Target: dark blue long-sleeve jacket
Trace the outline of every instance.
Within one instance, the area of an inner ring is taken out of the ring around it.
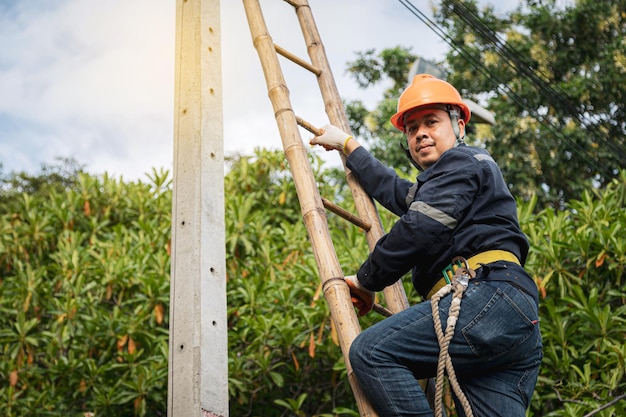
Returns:
[[[413,285],[420,295],[425,296],[436,282],[442,277],[442,269],[448,265],[455,256],[469,257],[490,250],[505,250],[514,254],[524,265],[529,247],[527,239],[521,230],[517,218],[516,203],[508,188],[496,163],[487,151],[478,148],[461,145],[445,151],[435,164],[419,174],[416,184],[398,177],[395,171],[383,165],[362,147],[355,149],[347,159],[347,164],[367,192],[383,206],[400,217],[388,233],[381,237],[374,249],[358,271],[357,278],[363,286],[376,292],[395,282],[411,269]]]

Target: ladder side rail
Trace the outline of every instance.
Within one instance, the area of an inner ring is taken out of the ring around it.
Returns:
[[[317,78],[327,114],[331,123],[345,131],[350,133],[350,128],[343,104],[335,82],[332,73],[320,36],[307,0],[284,0],[294,6],[305,40],[309,56],[313,65],[322,71]],[[351,190],[359,217],[372,226],[366,233],[370,252],[384,233],[380,217],[372,199],[365,191],[346,165],[346,157],[342,153],[342,160],[346,174],[347,182]],[[395,313],[410,307],[401,279],[394,284],[385,288],[383,292],[387,306]]]
[[[325,51],[310,8],[307,0],[283,0],[294,6],[306,43],[308,53],[313,65],[323,71],[317,78],[325,105],[327,114],[331,123],[341,128],[346,132],[350,132],[349,124]],[[341,154],[348,184],[352,192],[359,217],[370,224],[371,228],[366,233],[370,252],[384,233],[378,212],[371,197],[365,191],[346,165],[346,156]],[[408,299],[401,280],[385,288],[383,292],[386,302],[392,313],[396,313],[409,307]],[[427,388],[435,385],[435,380],[431,378],[418,381],[432,403],[433,394]],[[375,310],[381,314],[388,315],[382,306],[375,304]]]
[[[307,0],[283,0],[295,7],[295,8],[306,43],[307,48],[312,64],[323,72],[318,76],[318,81],[329,119],[331,123],[341,128],[346,132],[350,132],[349,124],[324,48]],[[371,197],[365,191],[346,165],[346,156],[341,153],[348,184],[352,192],[359,217],[373,226],[367,232],[368,243],[371,251],[379,239],[384,233],[378,212]],[[387,287],[383,291],[386,302],[392,313],[396,313],[409,307],[408,299],[401,280],[392,285]],[[428,389],[436,384],[434,378],[418,380],[418,382],[432,403],[434,397],[432,390]],[[379,310],[382,306],[376,306]],[[386,315],[381,310],[381,314]]]
[[[326,219],[326,214],[299,130],[295,115],[291,106],[287,87],[284,80],[274,45],[266,27],[258,0],[243,0],[254,45],[261,61],[267,86],[286,155],[293,177],[301,207],[303,217],[313,249],[323,287],[324,295],[328,303],[332,318],[337,328],[340,344],[348,372],[348,377],[361,416],[373,417],[377,415],[363,394],[349,364],[348,354],[351,343],[360,331],[360,325],[350,299],[349,290],[343,279],[344,275],[335,251]]]

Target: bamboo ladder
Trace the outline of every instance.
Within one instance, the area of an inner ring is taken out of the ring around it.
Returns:
[[[350,345],[361,330],[356,314],[352,305],[348,288],[343,279],[344,275],[336,254],[327,224],[325,208],[356,225],[365,231],[370,252],[383,234],[381,222],[374,203],[345,165],[345,155],[342,156],[347,182],[351,190],[358,216],[352,214],[320,196],[298,125],[315,134],[320,130],[295,114],[290,103],[289,93],[279,61],[278,54],[307,70],[316,76],[329,122],[345,131],[350,132],[348,120],[338,91],[310,8],[307,0],[282,0],[294,7],[307,47],[310,63],[292,54],[274,43],[267,29],[258,0],[243,0],[253,42],[261,62],[269,95],[281,137],[284,150],[293,177],[305,224],[314,253],[325,298],[329,305],[331,316],[336,327],[351,386],[361,416],[373,416],[377,415],[363,394],[353,374],[348,357]],[[374,309],[382,314],[389,315],[407,308],[408,302],[402,283],[399,281],[383,290],[384,298],[389,310],[377,304]],[[419,381],[424,388],[427,381]]]

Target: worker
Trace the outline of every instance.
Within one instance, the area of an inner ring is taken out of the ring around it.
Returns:
[[[411,161],[419,170],[416,182],[407,181],[376,159],[349,134],[332,125],[324,126],[323,133],[311,139],[311,143],[347,154],[346,164],[366,191],[382,205],[400,217],[388,233],[381,237],[356,274],[345,278],[359,316],[372,310],[375,293],[392,284],[411,270],[413,286],[424,300],[369,327],[355,338],[349,352],[350,362],[360,386],[379,416],[433,416],[425,394],[417,381],[435,377],[440,348],[434,328],[430,297],[447,284],[456,266],[450,264],[454,258],[461,257],[468,268],[475,272],[463,295],[458,321],[448,350],[458,382],[469,402],[474,416],[486,417],[501,416],[514,417],[525,416],[537,379],[542,356],[542,344],[538,320],[538,291],[535,283],[523,267],[530,246],[519,225],[515,201],[495,161],[485,149],[465,145],[464,139],[471,112],[453,85],[427,74],[418,74],[399,98],[397,112],[391,118],[391,124],[404,133],[404,147]],[[439,301],[440,322],[446,323],[452,296],[448,294]]]

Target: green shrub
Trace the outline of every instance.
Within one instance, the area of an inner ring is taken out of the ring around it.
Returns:
[[[2,194],[0,208],[0,416],[81,416],[93,411],[98,416],[162,416],[166,414],[171,200],[169,173],[153,171],[147,182],[127,182],[80,173],[63,187],[39,187],[27,193]],[[225,179],[230,416],[358,416],[326,301],[321,293],[320,282],[291,177],[282,152],[257,150],[254,156],[232,159]],[[603,190],[590,191],[558,213],[549,209],[536,213],[533,202],[519,204],[520,221],[532,244],[527,266],[540,288],[541,327],[544,340],[544,360],[529,416],[624,416],[626,315],[624,282],[626,210],[626,173]],[[354,272],[368,253],[364,235],[354,226],[328,213],[328,220],[339,260],[346,274]],[[322,169],[320,159],[310,159],[323,196],[354,212],[340,172]],[[360,319],[364,328],[383,318],[372,313]],[[388,228],[395,218],[381,210],[382,221]],[[418,300],[407,279],[405,286],[412,303]]]
[[[545,210],[533,216],[532,203],[523,208],[521,221],[532,243],[532,249],[527,266],[537,281],[541,294],[540,307],[541,327],[544,344],[544,357],[538,387],[532,400],[532,416],[579,416],[598,411],[595,415],[605,417],[626,415],[625,395],[626,391],[625,368],[626,346],[626,277],[624,273],[626,265],[626,171],[605,189],[586,192],[581,200],[570,202],[564,211]],[[600,409],[615,400],[614,405]]]
[[[126,183],[105,176],[101,179],[80,173],[77,186],[62,191],[52,188],[30,194],[18,194],[6,202],[2,210],[0,244],[0,344],[2,355],[0,363],[0,414],[7,416],[82,415],[96,411],[99,416],[165,415],[167,384],[168,302],[169,298],[169,245],[171,201],[170,184],[167,173],[154,171],[149,183]]]

